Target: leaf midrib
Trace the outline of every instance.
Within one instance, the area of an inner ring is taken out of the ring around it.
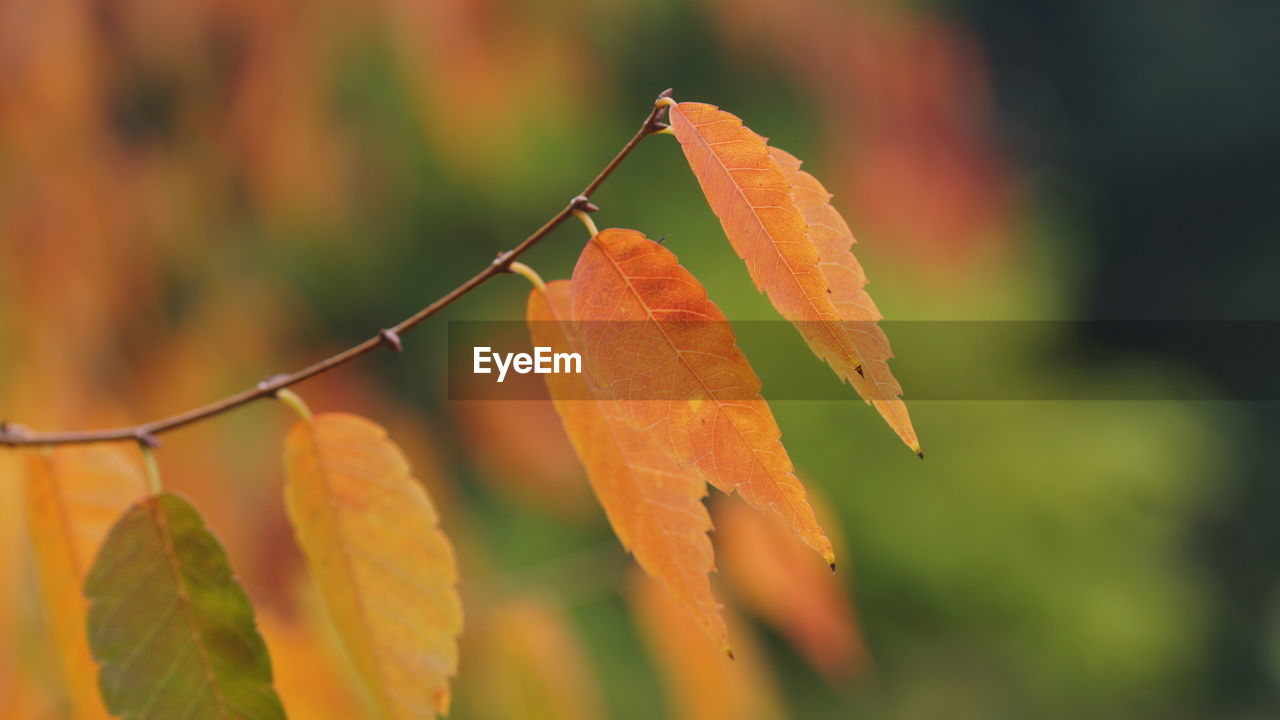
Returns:
[[[728,167],[720,156],[713,150],[711,145],[698,129],[711,123],[695,124],[681,110],[679,113],[692,130],[692,135],[714,160],[740,200],[750,211],[763,235],[771,240],[774,238],[757,212],[757,207],[746,196],[742,188],[734,179]],[[808,294],[800,283],[792,266],[773,241],[769,244],[774,253],[787,270],[787,275],[813,311],[820,316],[823,315],[820,308]],[[844,334],[835,330],[832,326],[836,322],[831,320],[821,320],[822,324],[828,335],[835,336],[837,349],[844,350],[849,358],[859,358],[851,342]],[[791,185],[784,176],[783,180],[787,187],[787,195],[790,196]],[[758,251],[760,241],[758,236],[753,252]],[[766,152],[765,156],[768,161],[777,164]],[[839,313],[832,306],[832,313],[838,317]],[[670,109],[674,112],[679,110],[678,105]],[[806,221],[805,239],[808,240],[807,225]],[[729,121],[728,117],[715,122]],[[793,209],[799,214],[799,209],[794,207],[793,200]],[[856,364],[861,365],[860,358]],[[743,142],[750,141],[744,138]],[[855,366],[854,373],[858,370]]]
[[[723,402],[713,393],[700,376],[685,359],[681,350],[675,345],[662,325],[654,316],[647,302],[631,282],[629,277],[601,244],[592,240],[601,253],[606,258],[632,294],[640,303],[649,319],[657,328],[677,359],[696,380],[710,399],[716,404],[717,412],[723,412]],[[733,419],[729,418],[728,423],[746,446],[751,449],[753,461],[758,466],[766,479],[771,476],[767,468],[760,459],[759,454]],[[757,400],[764,400],[757,392]]]
[[[372,621],[364,599],[362,589],[357,581],[352,557],[347,548],[347,541],[339,520],[339,513],[327,467],[320,450],[320,445],[314,418],[305,421],[312,456],[325,491],[325,503],[328,510],[327,523],[334,537],[343,540],[337,543],[338,553],[342,559],[343,570],[348,579],[359,617],[360,623],[367,641],[367,650],[372,661],[379,680],[374,691],[382,701],[379,706],[390,707],[392,695],[386,688],[387,680],[377,643]]]
[[[161,547],[175,580],[175,593],[196,645],[204,672],[206,684],[210,689],[217,705],[220,717],[226,717],[228,710],[225,699],[218,684],[202,635],[195,621],[189,595],[185,587],[185,579],[178,561],[176,549],[173,544],[167,517],[159,504],[163,496],[154,496],[149,502],[149,508],[155,520],[161,543]]]

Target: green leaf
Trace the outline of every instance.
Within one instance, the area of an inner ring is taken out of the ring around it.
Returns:
[[[90,602],[88,626],[91,650],[101,666],[100,689],[109,711],[126,720],[180,720],[285,718],[283,708],[272,686],[272,671],[266,647],[258,632],[248,598],[232,573],[226,554],[194,508],[184,500],[166,492],[135,504],[115,524],[98,554],[86,581],[85,592]]]

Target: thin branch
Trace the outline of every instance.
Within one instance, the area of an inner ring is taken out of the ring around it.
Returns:
[[[147,445],[155,444],[155,436],[223,413],[256,400],[275,396],[278,391],[334,369],[382,347],[400,351],[400,336],[497,275],[507,273],[512,262],[540,241],[577,211],[590,211],[596,209],[589,199],[643,139],[668,127],[658,119],[669,103],[663,103],[671,91],[667,90],[660,95],[639,130],[583,190],[543,225],[514,248],[498,255],[488,266],[456,288],[399,323],[352,347],[292,373],[274,376],[252,387],[214,402],[162,419],[134,426],[88,431],[34,432],[16,424],[0,423],[0,446],[79,444],[108,441],[134,440]]]

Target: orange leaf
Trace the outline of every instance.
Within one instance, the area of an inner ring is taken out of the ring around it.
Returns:
[[[864,668],[868,659],[852,603],[838,576],[818,566],[804,562],[806,550],[775,518],[761,518],[736,503],[719,503],[716,508],[716,528],[723,555],[723,577],[739,603],[776,628],[830,680],[846,678]],[[820,513],[826,527],[833,528],[828,517]]]
[[[530,504],[570,519],[578,519],[588,512],[594,513],[593,502],[584,483],[578,460],[559,423],[556,412],[549,399],[495,399],[450,402],[457,421],[457,427],[483,480],[520,502]]]
[[[896,398],[900,393],[889,374],[885,365],[874,378],[865,378],[867,363],[862,351],[872,351],[870,361],[882,363],[887,357],[887,341],[882,350],[874,348],[883,336],[878,330],[866,331],[867,322],[857,323],[858,332],[851,336],[849,323],[869,314],[880,315],[871,302],[850,289],[851,283],[860,292],[864,278],[859,267],[835,249],[840,242],[823,233],[814,238],[807,223],[810,212],[818,223],[828,218],[826,196],[819,201],[805,190],[799,207],[792,184],[763,138],[744,126],[739,118],[708,104],[681,103],[669,108],[671,126],[709,203],[737,254],[743,259],[758,290],[766,293],[777,310],[796,326],[814,353],[825,361],[866,400],[873,403],[907,445],[919,454],[919,444],[904,407]],[[836,235],[847,230],[842,221],[834,226]],[[852,318],[843,315],[853,307],[858,311]]]
[[[708,482],[727,493],[737,491],[748,503],[760,509],[773,509],[830,564],[835,563],[832,545],[819,526],[780,439],[780,430],[760,392],[760,382],[738,346],[732,328],[697,280],[680,265],[672,253],[635,231],[611,229],[600,232],[586,245],[575,268],[571,284],[573,318],[580,323],[584,364],[597,388],[607,388],[633,426],[650,435],[681,465],[696,468]]]
[[[327,412],[297,423],[285,442],[286,507],[309,568],[317,582],[326,607],[353,662],[386,718],[425,718],[447,712],[449,701],[448,679],[457,671],[456,637],[462,629],[462,609],[455,587],[456,573],[453,548],[438,527],[435,509],[420,484],[412,478],[403,454],[380,426],[356,415]]]
[[[11,718],[5,711],[9,706],[3,698],[9,698],[15,694],[20,664],[18,634],[21,594],[17,588],[23,587],[27,554],[24,534],[26,530],[22,521],[24,492],[23,488],[25,452],[14,449],[0,449],[0,718]]]
[[[757,647],[749,630],[730,619],[740,649],[734,659],[716,652],[705,643],[691,640],[697,636],[688,618],[648,579],[636,574],[630,578],[627,587],[627,598],[641,635],[665,687],[671,712],[663,716],[685,720],[781,720],[786,717],[774,680],[765,662],[767,654]]]
[[[88,603],[81,588],[101,544],[114,523],[133,503],[147,494],[147,482],[142,469],[128,446],[102,444],[27,451],[27,500],[28,526],[37,561],[40,583],[51,630],[65,676],[75,719],[109,717],[98,692],[98,667],[92,658],[86,630]]]
[[[595,400],[584,375],[551,373],[545,377],[556,408],[598,498],[623,546],[634,554],[639,565],[654,578],[659,579],[696,620],[699,626],[722,646],[728,647],[727,633],[707,576],[714,568],[713,550],[707,534],[712,525],[702,499],[706,494],[706,482],[696,474],[682,468],[643,433],[633,429],[608,409],[608,399]],[[552,348],[553,352],[580,352],[568,322],[570,282],[560,280],[530,292],[527,314],[533,345]]]
[[[849,332],[862,372],[854,386],[864,399],[872,404],[901,438],[919,454],[920,448],[905,405],[900,399],[903,390],[890,371],[887,361],[893,356],[887,337],[877,323],[883,316],[865,290],[866,275],[850,249],[856,240],[844,219],[829,202],[832,196],[816,178],[801,168],[802,162],[782,149],[770,147],[770,154],[791,186],[792,197],[807,222],[809,237],[818,252],[821,269],[828,283],[831,300]]]

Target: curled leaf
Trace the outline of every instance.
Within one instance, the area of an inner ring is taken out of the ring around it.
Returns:
[[[101,664],[100,687],[110,713],[128,720],[271,720],[285,718],[281,703],[273,688],[270,657],[255,624],[252,607],[232,572],[224,550],[192,506],[173,494],[161,494],[141,501],[126,512],[112,528],[89,573],[84,590],[90,602],[88,622],[90,644],[96,660]]]
[[[456,638],[462,628],[462,609],[455,587],[457,576],[452,546],[438,527],[437,513],[421,485],[412,478],[407,460],[381,427],[363,417],[342,413],[325,413],[297,422],[285,443],[286,505],[298,541],[349,656],[387,718],[427,718],[447,712],[450,697],[448,680],[457,670]]]
[[[612,229],[601,231],[586,245],[575,268],[571,284],[573,318],[580,324],[584,364],[597,388],[611,396],[632,426],[651,436],[679,465],[696,468],[708,482],[727,493],[736,491],[753,507],[778,513],[798,535],[830,564],[835,562],[832,545],[819,526],[780,438],[780,431],[766,402],[760,395],[760,381],[736,343],[735,333],[695,277],[679,265],[674,254],[635,231]]]

